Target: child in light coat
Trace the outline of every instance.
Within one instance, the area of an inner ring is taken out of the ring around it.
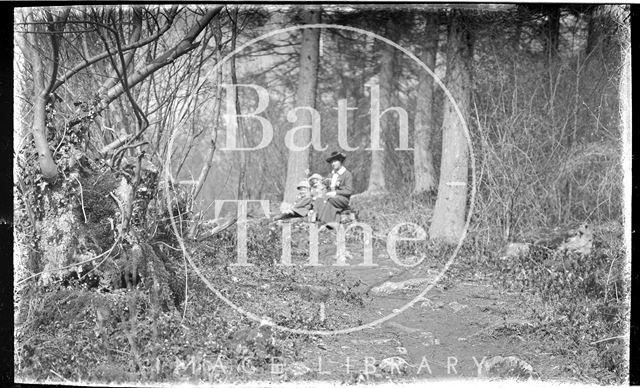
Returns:
[[[298,191],[294,205],[289,209],[285,211],[279,215],[273,218],[273,221],[283,220],[285,219],[292,218],[303,217],[307,216],[313,204],[313,200],[312,196],[311,187],[308,181],[305,179],[298,184],[297,189]]]

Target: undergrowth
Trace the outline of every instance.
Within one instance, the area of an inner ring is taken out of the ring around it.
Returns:
[[[626,381],[627,369],[625,357],[627,345],[624,336],[629,318],[629,274],[624,271],[627,260],[621,224],[615,221],[594,225],[594,248],[589,255],[562,253],[540,246],[534,246],[526,256],[504,260],[499,258],[503,245],[503,229],[484,229],[484,224],[473,224],[453,264],[440,281],[445,289],[463,281],[488,281],[501,291],[519,293],[529,312],[528,320],[532,326],[503,331],[502,335],[518,335],[539,352],[562,356],[564,361],[556,377],[573,376],[587,382],[605,384],[620,384]],[[427,198],[416,199],[406,195],[390,195],[378,205],[372,198],[356,202],[355,206],[365,208],[359,213],[366,222],[370,222],[375,230],[389,230],[394,223],[410,221],[427,228],[430,222],[432,201]],[[454,249],[425,241],[404,242],[398,249],[405,256],[428,256],[427,264],[444,264]],[[520,233],[531,237],[547,232],[549,225],[541,225]],[[419,274],[420,266],[412,272]],[[560,224],[559,229],[570,229]]]
[[[90,283],[91,277],[64,279],[47,287],[27,288],[23,297],[25,305],[20,324],[16,329],[16,373],[26,379],[78,380],[107,382],[156,381],[222,382],[254,379],[261,374],[267,376],[273,360],[295,360],[303,344],[314,341],[314,337],[278,331],[247,318],[225,304],[203,283],[183,257],[178,246],[158,241],[153,250],[171,269],[171,277],[162,281],[171,285],[175,303],[163,304],[160,312],[154,312],[151,291],[143,278],[134,289],[117,289],[104,282]],[[557,376],[548,377],[576,376],[585,382],[620,383],[625,379],[625,343],[621,338],[628,320],[627,286],[624,270],[626,260],[620,228],[595,228],[596,243],[591,255],[559,254],[542,247],[533,247],[527,256],[502,261],[498,257],[500,230],[490,237],[473,230],[459,251],[456,261],[441,281],[445,289],[465,280],[490,281],[501,291],[521,294],[523,303],[529,305],[531,327],[501,330],[500,335],[517,335],[538,352],[559,356],[563,362]],[[312,272],[300,265],[281,265],[282,240],[280,227],[261,221],[250,221],[247,230],[247,254],[249,267],[237,266],[236,226],[203,241],[186,243],[192,260],[220,294],[232,302],[274,324],[306,330],[329,330],[362,323],[356,311],[367,304],[366,285],[348,279],[342,271]],[[399,222],[413,222],[428,231],[432,204],[429,197],[390,196],[383,199],[356,199],[353,207],[359,211],[359,220],[369,224],[376,233],[383,234]],[[411,270],[417,277],[427,266],[442,266],[454,251],[453,247],[433,243],[427,240],[398,242],[397,253],[404,257],[425,258],[426,262]],[[292,240],[292,262],[300,264],[309,261],[308,247]],[[351,314],[321,317],[319,311],[322,303],[332,311],[343,311]],[[307,233],[305,223],[292,226],[294,235]],[[129,336],[133,333],[139,346],[135,355]],[[363,235],[354,232],[351,239],[361,243]],[[135,320],[129,315],[134,302]],[[100,276],[107,272],[98,270],[93,273]]]
[[[174,282],[182,276],[183,294],[174,304],[164,304],[160,312],[154,313],[151,290],[141,281],[135,289],[99,287],[100,281],[94,287],[76,278],[59,280],[46,287],[28,287],[22,321],[16,329],[15,373],[26,380],[84,381],[103,382],[160,381],[219,382],[248,380],[262,374],[269,376],[272,363],[295,359],[301,343],[310,341],[312,337],[282,332],[247,318],[225,304],[202,282],[191,268],[172,247],[160,243],[172,253],[166,257],[176,269]],[[350,310],[364,306],[363,295],[357,282],[348,281],[340,271],[312,277],[298,266],[279,266],[276,258],[280,257],[280,236],[275,229],[251,224],[248,229],[247,251],[251,267],[231,267],[236,260],[236,233],[234,227],[200,243],[188,243],[188,250],[203,276],[212,281],[218,291],[235,304],[278,325],[307,330],[328,330],[357,322],[357,317],[347,323],[340,317],[320,318],[318,311],[320,301],[335,309]],[[139,345],[136,352],[132,351],[131,334]],[[132,298],[135,304],[133,320],[130,312]]]
[[[626,253],[619,234],[612,235],[600,228],[600,238],[596,240],[595,247],[589,255],[556,252],[543,247],[533,246],[528,254],[521,257],[502,260],[494,256],[485,261],[483,268],[476,267],[489,275],[496,287],[506,291],[520,293],[528,305],[530,326],[524,329],[518,329],[518,335],[525,336],[528,343],[542,351],[563,357],[560,373],[577,377],[584,381],[605,384],[620,384],[626,381],[627,369],[625,357],[627,345],[624,338],[629,317],[628,297],[629,293],[628,275],[625,271]]]

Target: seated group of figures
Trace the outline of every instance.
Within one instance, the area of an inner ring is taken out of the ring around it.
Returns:
[[[299,183],[297,187],[298,192],[296,200],[292,207],[278,216],[274,217],[274,221],[298,217],[307,217],[312,210],[315,215],[315,220],[324,225],[330,228],[332,223],[339,223],[342,212],[349,209],[349,204],[350,198],[353,192],[353,178],[351,173],[342,165],[347,156],[340,152],[334,152],[325,160],[332,165],[332,172],[325,178],[318,174],[314,174]]]

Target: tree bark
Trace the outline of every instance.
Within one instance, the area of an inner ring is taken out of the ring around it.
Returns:
[[[50,92],[52,91],[58,69],[59,37],[57,34],[51,34],[51,52],[52,62],[50,69],[51,79],[47,81],[45,75],[44,63],[42,58],[36,48],[38,44],[35,37],[36,27],[34,25],[27,30],[26,37],[21,34],[17,34],[19,47],[31,64],[33,77],[33,92],[34,100],[33,111],[34,113],[31,132],[33,136],[38,156],[38,161],[41,172],[46,179],[53,179],[58,176],[57,167],[55,162],[47,140],[47,128],[46,121],[47,115],[46,108],[49,101]],[[64,24],[60,25],[59,23],[64,23],[70,11],[66,11],[63,15],[59,17],[54,21],[49,13],[48,28],[51,31],[60,31],[64,28]]]
[[[57,177],[57,166],[53,158],[47,139],[46,112],[46,98],[40,94],[38,94],[35,100],[34,107],[34,113],[32,131],[38,155],[38,160],[41,172],[46,179],[53,179]]]
[[[415,119],[414,124],[415,131],[414,152],[414,173],[415,179],[414,194],[435,191],[436,180],[433,162],[432,144],[433,130],[433,77],[421,68],[419,72],[419,79]],[[427,14],[425,18],[426,25],[424,33],[425,43],[419,54],[419,58],[426,66],[435,71],[439,31],[439,19],[437,14]]]
[[[386,143],[385,139],[393,124],[393,115],[389,113],[385,113],[381,118],[380,126],[379,143],[381,150],[371,150],[371,164],[368,187],[365,194],[378,194],[387,192],[385,176],[385,161]],[[391,106],[394,88],[393,85],[393,80],[395,56],[395,47],[385,43],[382,49],[380,59],[380,70],[378,76],[380,88],[379,103],[380,101],[380,109],[383,110]],[[389,17],[386,26],[387,36],[393,41],[397,40],[397,31],[394,18]]]
[[[237,144],[239,148],[244,148],[247,144],[247,134],[244,128],[241,116],[241,108],[239,100],[238,91],[236,88],[230,88],[227,93],[231,94],[231,98],[234,102],[235,112],[230,113],[235,116],[235,123],[231,124],[237,126],[234,132],[240,134]],[[247,151],[242,150],[238,152],[239,163],[238,166],[238,181],[236,198],[243,201],[247,196],[246,178],[247,160]],[[230,50],[235,52],[238,30],[237,26],[238,16],[238,8],[236,8],[232,17],[232,33]],[[236,58],[234,54],[229,60],[230,73],[231,83],[234,85],[238,84],[236,68]]]
[[[437,197],[430,232],[430,239],[452,244],[458,243],[464,229],[467,197],[468,167],[468,145],[461,120],[454,108],[453,103],[446,98],[444,109],[441,170]],[[447,51],[447,64],[446,85],[462,114],[463,118],[467,120],[469,110],[472,72],[471,65],[473,54],[473,34],[471,30],[472,22],[462,11],[454,11],[450,16],[448,32]]]
[[[300,66],[299,79],[296,97],[296,105],[315,108],[318,64],[319,58],[319,45],[320,29],[303,29],[300,57]],[[309,167],[310,147],[300,151],[294,150],[289,150],[283,202],[287,204],[293,204],[295,200],[297,183],[307,177],[305,172]],[[297,117],[296,127],[305,125],[309,127],[297,131],[293,139],[294,143],[298,146],[310,143],[311,137],[312,116],[308,111],[300,110]],[[303,17],[306,24],[320,23],[321,9],[304,11]]]
[[[551,6],[548,13],[548,18],[546,27],[545,46],[545,52],[548,64],[554,63],[558,50],[559,46],[560,30],[560,26],[561,10],[559,6]]]

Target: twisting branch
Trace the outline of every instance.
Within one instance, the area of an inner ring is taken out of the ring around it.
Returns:
[[[123,53],[119,35],[116,29],[117,25],[112,13],[110,13],[109,18],[111,21],[111,28],[106,29],[113,33],[114,39],[116,43],[117,51],[120,62],[120,68],[113,58],[114,57],[109,57],[118,80],[120,81],[123,89],[134,111],[137,121],[137,132],[142,132],[148,125],[148,120],[138,105],[130,90],[127,80],[128,79],[127,70],[133,57],[134,52],[129,53],[126,59]],[[133,36],[139,35],[139,31],[141,27],[141,20],[139,12],[134,13],[135,30]],[[99,35],[104,44],[107,51],[109,51],[109,45],[106,38],[101,33]],[[116,80],[112,83],[108,81],[106,86],[111,85],[115,86]]]
[[[194,42],[197,37],[208,24],[221,10],[223,6],[218,6],[208,11],[191,29],[183,39],[175,46],[169,49],[157,58],[139,69],[131,75],[127,81],[128,87],[133,87],[145,79],[151,74],[174,61],[179,57],[189,52],[199,45]],[[113,101],[122,95],[125,91],[121,84],[109,90],[100,102],[98,109],[100,111],[104,109]]]
[[[201,19],[197,21],[184,38],[175,46],[167,50],[161,55],[136,71],[127,79],[128,88],[132,88],[160,69],[174,61],[179,57],[189,52],[198,46],[198,43],[194,43],[196,38],[214,17],[220,13],[222,6],[217,6],[208,11]],[[102,98],[93,114],[98,114],[109,106],[109,104],[121,96],[125,91],[121,83],[108,91]],[[144,132],[147,128],[142,128],[133,138],[131,141],[137,140]],[[70,127],[76,125],[82,121],[84,117],[79,117],[70,123]]]
[[[51,77],[48,85],[45,90],[46,95],[51,93],[55,84],[59,65],[59,51],[61,34],[51,34],[51,43],[53,54],[53,61],[51,67]],[[65,23],[68,18],[70,11],[70,7],[64,11],[64,13],[54,20],[50,12],[47,12],[47,18],[49,22],[48,29],[51,32],[59,32],[63,31],[65,27]]]
[[[127,52],[139,48],[156,41],[170,29],[177,14],[177,6],[173,6],[167,13],[167,20],[163,26],[155,33],[144,39],[139,40],[122,48],[123,52]],[[115,50],[108,50],[86,59],[84,62],[77,65],[66,72],[55,84],[52,91],[54,91],[74,75],[86,68],[108,57],[116,54]]]
[[[133,30],[130,35],[129,44],[134,43],[140,40],[142,28],[142,13],[140,7],[134,7],[132,20],[133,26]],[[121,59],[121,62],[124,62],[123,67],[125,73],[126,69],[130,67],[136,50],[135,48],[125,53],[124,47],[118,46],[118,53]],[[108,79],[101,87],[98,93],[99,95],[103,91],[105,91],[114,86],[119,81],[117,69],[114,70],[115,76]],[[112,27],[116,28],[115,21],[112,21]],[[115,38],[118,39],[118,34],[114,32]],[[110,51],[108,46],[106,46],[106,51]]]

